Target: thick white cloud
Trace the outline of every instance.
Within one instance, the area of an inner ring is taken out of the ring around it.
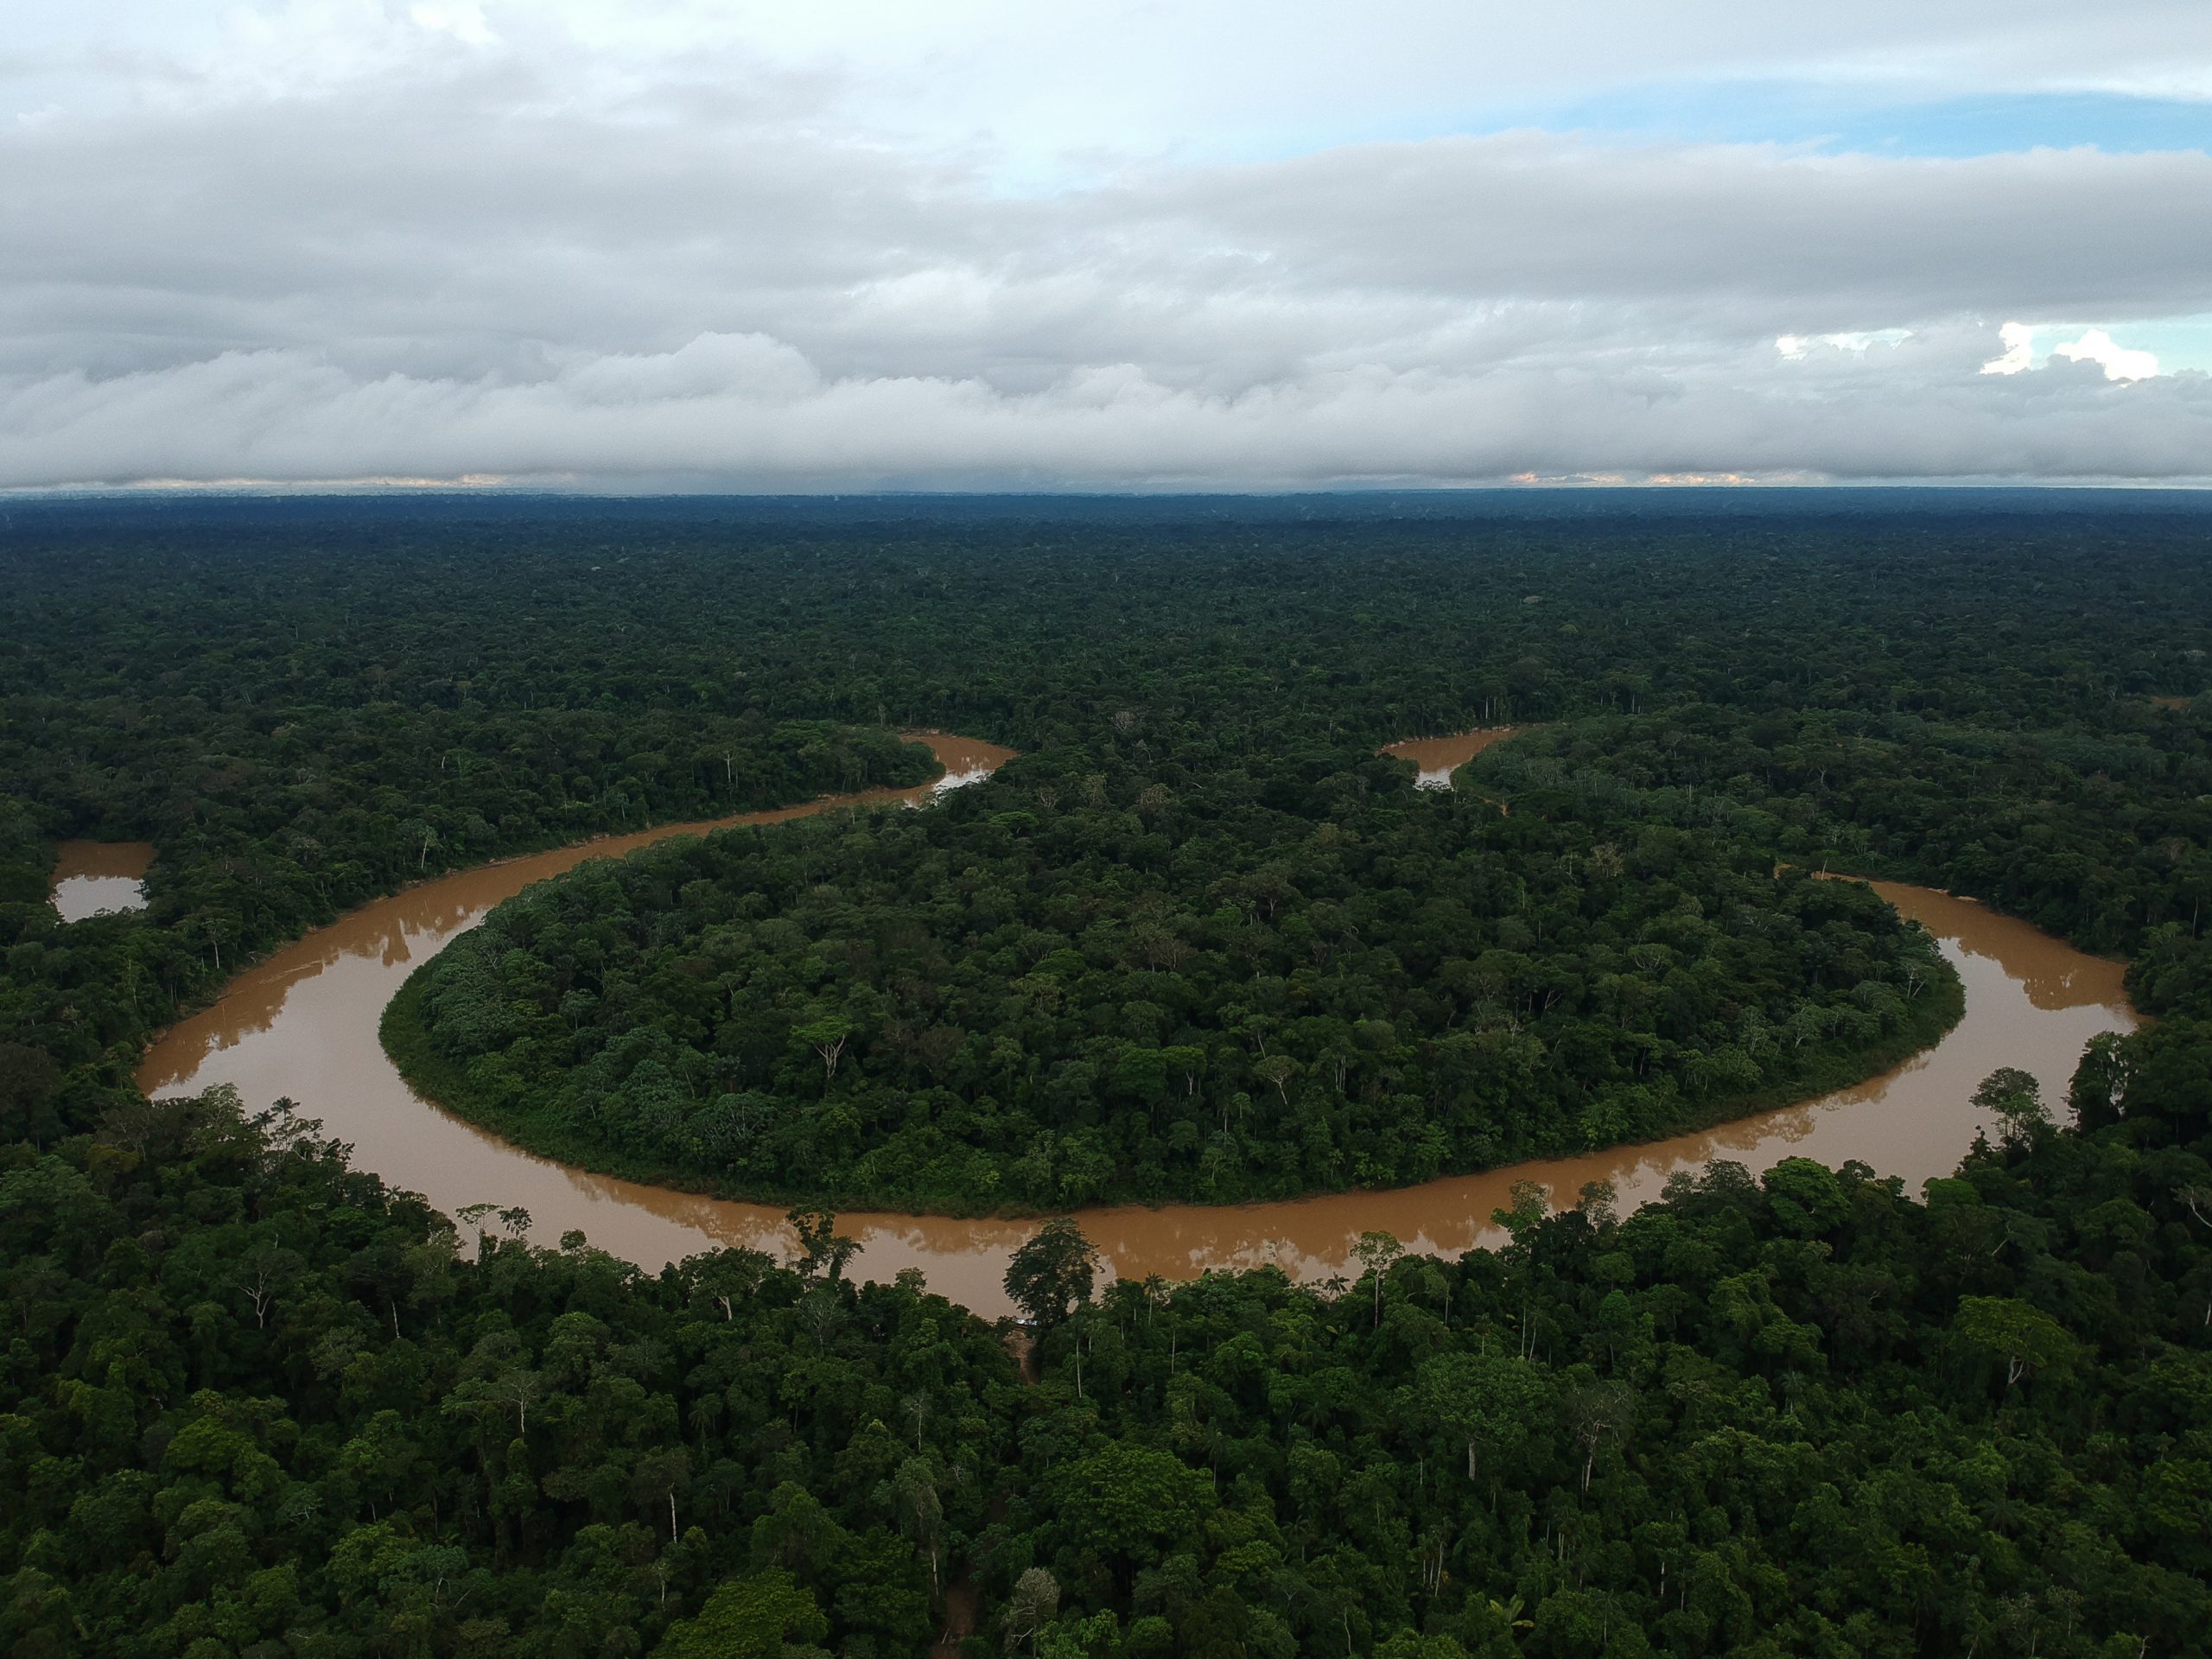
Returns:
[[[1999,334],[2003,348],[2000,353],[1982,365],[1982,373],[2010,375],[2025,372],[2034,367],[2034,341],[2037,331],[2032,325],[2009,321],[2001,325]]]
[[[2108,380],[2136,380],[2155,376],[2160,372],[2157,356],[2147,350],[2127,348],[2118,344],[2106,329],[2092,328],[2075,341],[2059,344],[2053,348],[2054,354],[2077,362],[2093,362],[2101,365]]]
[[[2212,384],[2194,373],[2140,378],[2126,323],[2212,310],[2212,157],[2049,150],[1946,161],[1820,154],[1777,147],[1611,143],[1545,132],[1325,146],[1282,159],[1224,162],[1219,130],[1181,147],[1210,161],[1112,156],[1046,186],[1004,165],[1039,125],[992,64],[1041,24],[978,0],[941,54],[948,82],[988,88],[974,141],[862,124],[856,106],[921,107],[889,67],[912,25],[885,12],[886,41],[840,40],[760,10],[670,5],[626,15],[459,3],[388,9],[331,3],[242,19],[0,137],[0,486],[198,479],[498,476],[612,485],[1288,485],[1571,474],[2193,479],[2211,471]],[[2136,8],[2090,43],[2063,6],[2012,5],[2005,73],[2122,83],[2147,71],[2152,13],[2212,53],[2201,9]],[[1766,63],[1823,52],[1831,73],[1876,73],[1869,53],[1713,0],[1697,16],[1743,24],[1727,51]],[[2071,359],[1995,376],[1999,322],[2100,319]],[[1891,41],[1921,40],[1940,67],[1999,14],[1978,3],[1891,10]],[[1437,88],[1452,79],[1406,52],[1404,6],[1381,13],[1380,35]],[[1346,50],[1344,103],[1370,98],[1372,44]],[[1651,26],[1592,0],[1606,51]],[[1300,73],[1319,74],[1333,24],[1316,13]],[[1501,51],[1535,53],[1541,29],[1500,21]],[[1184,44],[1246,14],[1202,6]],[[1084,8],[1076,37],[1117,15]],[[919,48],[899,73],[927,79]]]
[[[10,480],[462,476],[638,485],[713,483],[767,489],[919,485],[996,487],[1060,484],[1296,486],[1333,480],[1465,481],[1516,474],[1720,473],[1856,477],[2196,477],[2212,446],[2212,401],[2200,376],[2114,386],[2089,362],[1993,382],[1975,374],[1976,338],[1932,346],[1907,362],[1807,362],[1776,376],[1760,360],[1722,352],[1663,365],[1515,362],[1473,373],[1366,366],[1318,371],[1224,394],[1168,382],[1131,365],[1077,368],[1036,392],[1008,391],[969,378],[820,378],[785,345],[755,337],[703,337],[670,353],[619,358],[587,354],[528,379],[356,377],[299,351],[252,353],[97,382],[73,373],[18,385],[0,408]]]

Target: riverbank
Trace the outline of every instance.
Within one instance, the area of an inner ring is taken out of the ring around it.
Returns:
[[[703,1178],[697,1171],[647,1158],[626,1156],[589,1137],[563,1134],[538,1121],[502,1109],[468,1078],[464,1068],[438,1053],[420,1016],[428,963],[416,969],[386,1006],[378,1022],[378,1042],[400,1076],[421,1100],[543,1160],[618,1179],[734,1204],[772,1206],[816,1205],[886,1215],[979,1220],[1033,1220],[1063,1211],[1053,1207],[1012,1203],[987,1207],[910,1208],[891,1194],[798,1188],[775,1189]],[[1791,1079],[1707,1102],[1674,1116],[1657,1134],[1594,1148],[1561,1144],[1507,1163],[1462,1163],[1445,1169],[1434,1179],[1444,1180],[1537,1167],[1547,1161],[1585,1153],[1649,1147],[1859,1086],[1890,1072],[1939,1042],[1965,1015],[1965,995],[1959,976],[1947,969],[1909,1007],[1902,1028],[1882,1042],[1849,1054],[1823,1055]],[[1250,1209],[1255,1205],[1420,1189],[1426,1182],[1402,1187],[1338,1187],[1220,1201],[1178,1199],[1153,1203],[1113,1197],[1083,1210]]]

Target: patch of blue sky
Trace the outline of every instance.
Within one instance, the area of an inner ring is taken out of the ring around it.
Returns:
[[[2212,374],[2212,315],[2157,321],[2139,326],[2122,325],[2113,331],[2126,344],[2151,351],[2158,357],[2162,372],[2191,370]]]
[[[1526,125],[1688,142],[1789,143],[1837,151],[1904,156],[1960,157],[2015,152],[2037,148],[2093,148],[2113,153],[2212,149],[2212,102],[2095,92],[2005,94],[1915,101],[1882,99],[1871,90],[1828,84],[1733,82],[1638,87],[1550,109],[1514,111],[1507,120],[1485,119],[1485,127]]]
[[[2065,322],[2037,326],[2032,343],[2032,360],[2037,367],[2043,365],[2060,344],[2081,340],[2092,327],[2102,327],[2119,346],[2133,351],[2148,351],[2157,359],[2160,374],[2194,371],[2212,374],[2212,314],[2184,317],[2095,324]]]
[[[1529,129],[1635,142],[1783,144],[1826,151],[1891,156],[1965,157],[2050,149],[2092,148],[2115,154],[2183,150],[2212,152],[2212,101],[2089,92],[2017,93],[1913,100],[1890,95],[1882,87],[1840,82],[1727,80],[1653,84],[1618,88],[1584,99],[1521,104],[1500,103],[1301,133],[1288,151],[1311,151],[1339,143],[1472,136]],[[1245,160],[1286,150],[1265,139],[1230,146]]]

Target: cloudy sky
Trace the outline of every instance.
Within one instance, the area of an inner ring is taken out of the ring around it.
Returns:
[[[1656,479],[2212,481],[2212,6],[2198,0],[1874,0],[1791,6],[1764,0],[327,0],[217,5],[187,0],[15,0],[0,60],[0,486],[457,480],[592,488],[1267,487]]]

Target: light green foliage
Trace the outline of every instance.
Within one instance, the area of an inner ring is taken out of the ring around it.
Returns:
[[[727,1581],[715,1588],[696,1617],[675,1623],[654,1650],[655,1659],[828,1659],[823,1649],[815,1645],[828,1631],[828,1621],[811,1597],[787,1572],[773,1570]]]
[[[2078,1361],[2081,1345],[2049,1314],[2018,1299],[1983,1296],[1962,1297],[1954,1323],[1954,1329],[1968,1349],[2003,1363],[2007,1388],[2036,1372],[2063,1374]]]
[[[1216,1501],[1205,1478],[1169,1453],[1136,1445],[1113,1444],[1058,1470],[1052,1484],[1060,1527],[1074,1548],[1090,1551],[1125,1570],[1152,1564],[1163,1549],[1188,1537]]]

